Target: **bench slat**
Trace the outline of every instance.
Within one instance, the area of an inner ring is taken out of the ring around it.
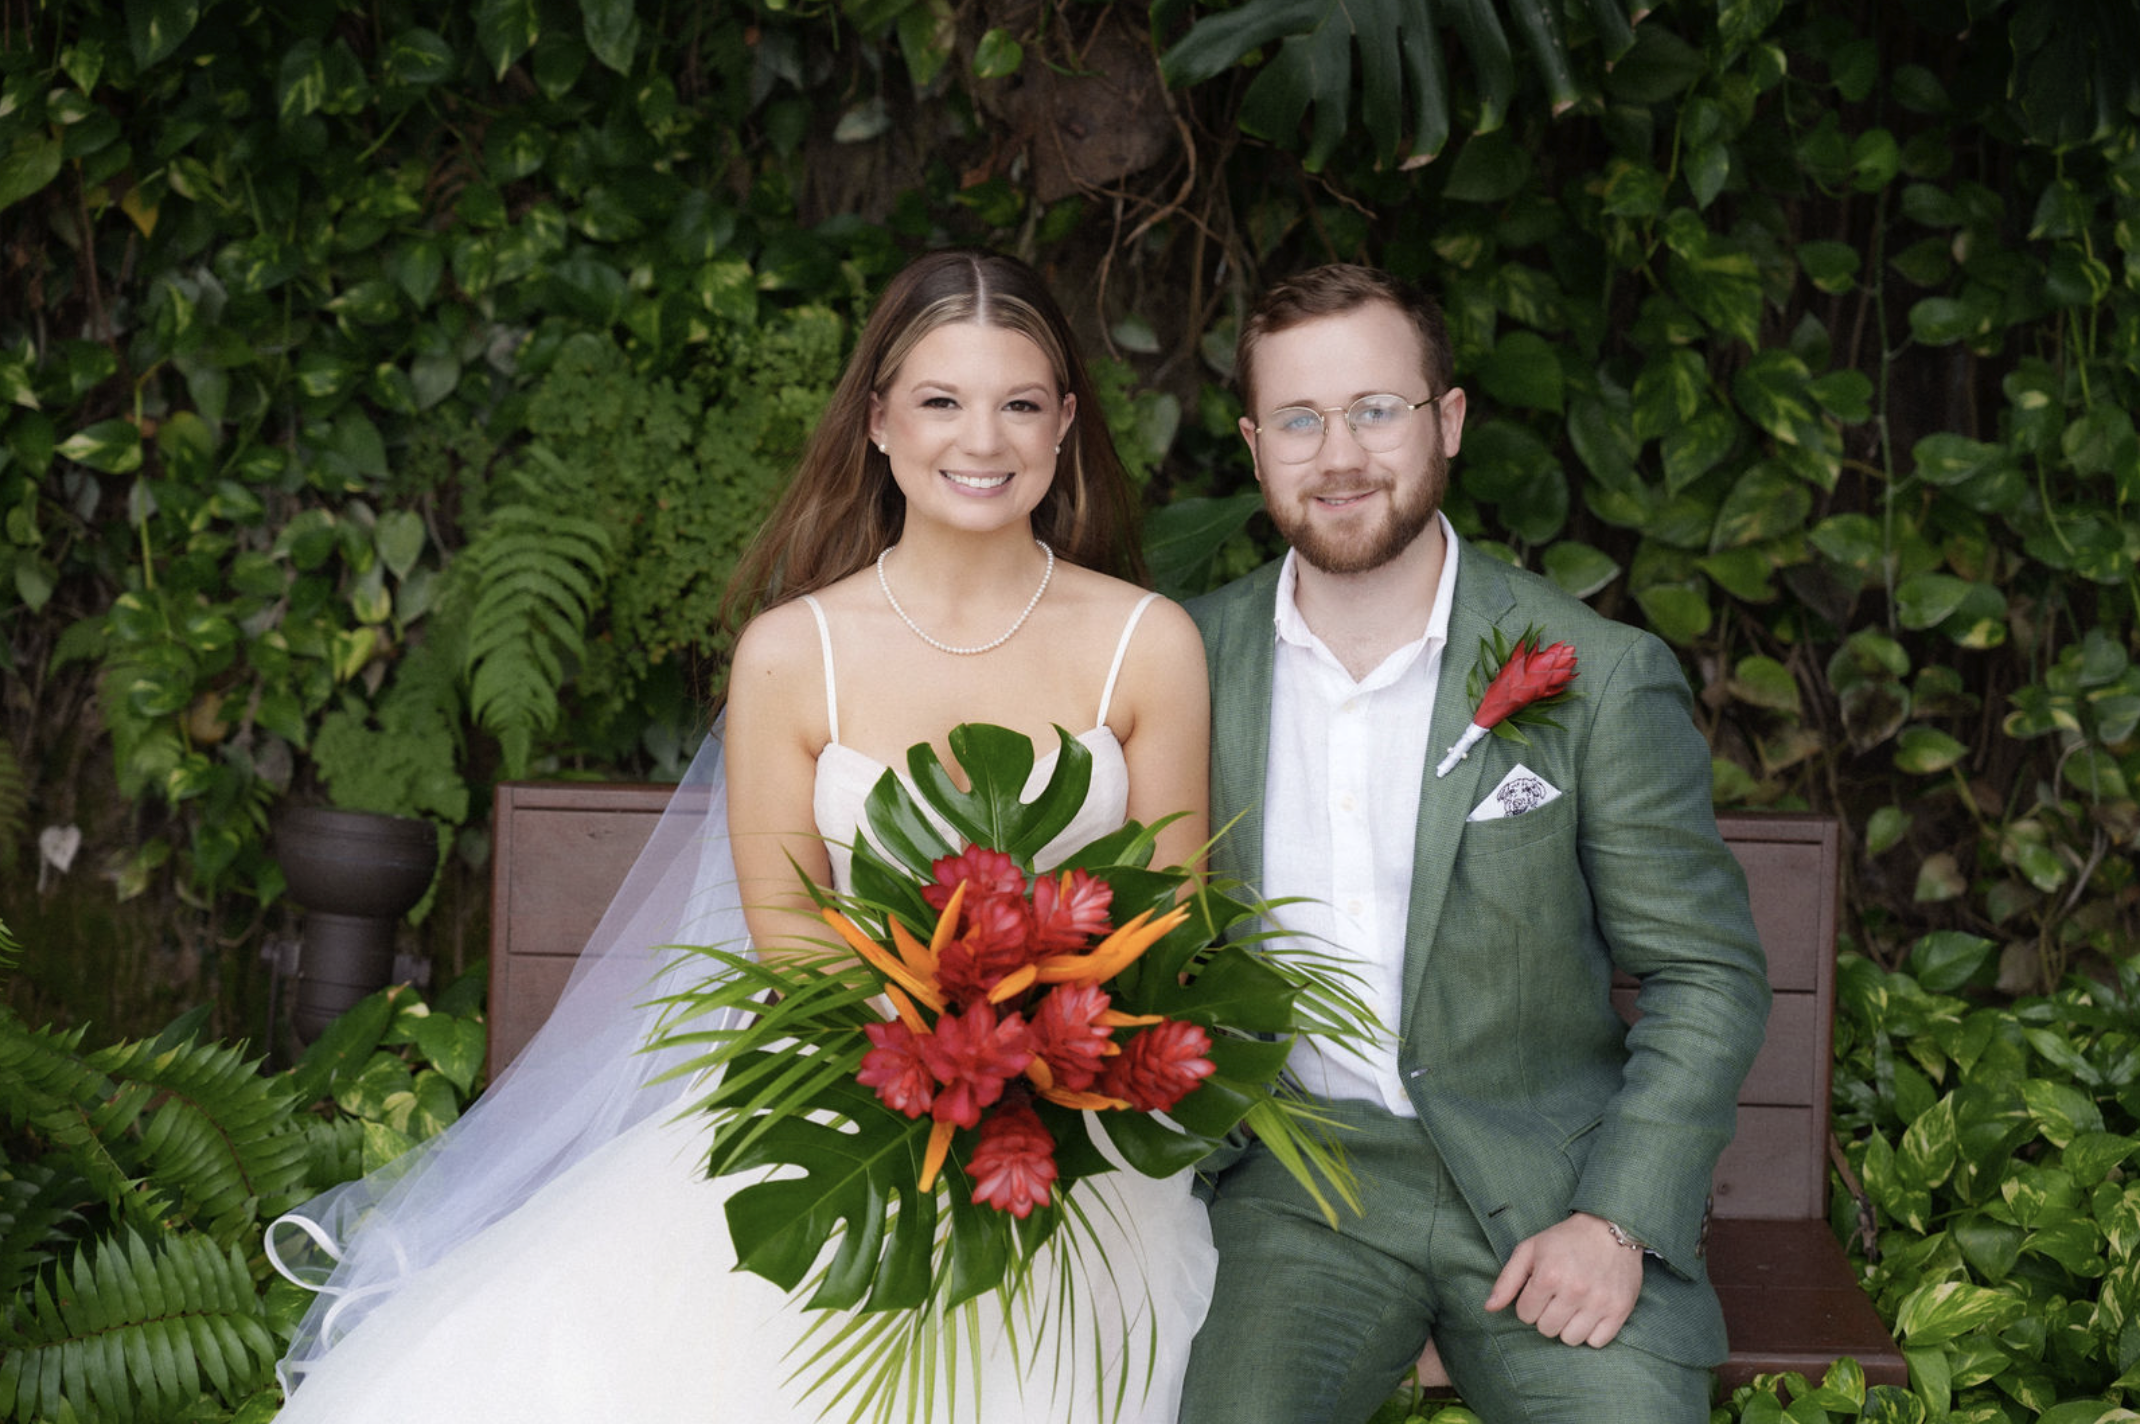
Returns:
[[[1719,829],[1747,871],[1754,915],[1776,993],[1762,1050],[1741,1092],[1737,1134],[1718,1165],[1709,1258],[1731,1339],[1731,1358],[1718,1374],[1728,1388],[1766,1371],[1795,1370],[1815,1375],[1841,1354],[1856,1357],[1873,1383],[1906,1384],[1905,1364],[1826,1224],[1826,1160],[1840,837],[1834,821],[1818,816],[1762,813],[1720,815]],[[495,789],[490,1070],[494,1076],[526,1043],[554,1005],[579,954],[659,820],[674,788],[660,785],[605,783],[502,783]],[[1631,1009],[1632,983],[1614,992],[1623,1012]]]

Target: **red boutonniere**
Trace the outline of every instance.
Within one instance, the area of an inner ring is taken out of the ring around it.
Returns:
[[[1541,648],[1541,633],[1529,626],[1510,650],[1496,628],[1491,647],[1482,638],[1480,664],[1473,670],[1471,689],[1475,696],[1481,669],[1494,662],[1499,664],[1477,705],[1470,725],[1436,766],[1436,777],[1446,776],[1489,731],[1528,744],[1516,723],[1559,726],[1543,709],[1567,700],[1576,672],[1577,655],[1571,645],[1561,641]]]

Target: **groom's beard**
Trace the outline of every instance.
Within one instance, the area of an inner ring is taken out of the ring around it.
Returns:
[[[1403,554],[1436,517],[1447,484],[1448,459],[1438,443],[1418,477],[1391,483],[1389,508],[1383,518],[1367,529],[1351,531],[1331,529],[1318,525],[1303,507],[1289,505],[1282,509],[1267,499],[1266,510],[1287,544],[1312,567],[1327,574],[1361,574],[1381,567]]]

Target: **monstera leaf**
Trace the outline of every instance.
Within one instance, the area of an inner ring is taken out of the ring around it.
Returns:
[[[925,743],[908,752],[906,779],[887,771],[867,797],[847,894],[807,886],[832,936],[758,958],[728,946],[703,949],[714,969],[704,985],[681,996],[663,1046],[687,1049],[715,1127],[706,1165],[710,1175],[752,1174],[724,1203],[738,1264],[825,1313],[813,1333],[813,1362],[842,1361],[816,1382],[843,1408],[930,1383],[938,1362],[956,1359],[954,1316],[985,1291],[1015,1301],[1058,1232],[1084,1243],[1090,1228],[1075,1182],[1127,1166],[1156,1178],[1194,1167],[1248,1122],[1334,1215],[1357,1196],[1320,1120],[1280,1079],[1295,1038],[1307,1031],[1338,1039],[1377,1031],[1342,971],[1308,950],[1265,942],[1255,929],[1269,909],[1178,867],[1152,867],[1157,828],[1130,823],[1069,851],[1061,865],[1035,863],[1085,806],[1093,775],[1091,751],[1061,729],[1046,784],[1027,798],[1038,759],[1027,736],[976,723],[950,732],[956,777]]]
[[[1458,39],[1477,103],[1476,133],[1491,133],[1504,122],[1515,90],[1515,69],[1506,30],[1492,0],[1253,0],[1199,21],[1162,58],[1162,73],[1176,87],[1207,81],[1276,43],[1242,100],[1239,122],[1245,131],[1289,147],[1298,145],[1303,117],[1312,113],[1302,157],[1308,169],[1320,170],[1347,131],[1354,96],[1353,49],[1359,50],[1358,114],[1382,161],[1426,160],[1440,154],[1450,135],[1449,79],[1439,31],[1446,26]],[[1532,54],[1555,114],[1577,103],[1580,93],[1568,60],[1569,46],[1555,0],[1503,0]],[[1590,24],[1603,60],[1615,60],[1633,44],[1633,31],[1620,0],[1587,0]]]

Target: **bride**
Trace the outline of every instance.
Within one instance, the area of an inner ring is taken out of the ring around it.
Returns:
[[[448,1421],[763,1421],[851,1416],[856,1407],[801,1307],[764,1279],[738,1272],[722,1206],[736,1179],[705,1180],[706,1128],[679,1111],[690,1084],[656,1081],[675,1056],[639,1051],[658,1022],[652,1003],[699,972],[661,952],[664,945],[750,941],[760,955],[822,936],[796,872],[843,890],[865,795],[911,745],[929,741],[948,766],[947,733],[961,722],[997,723],[1051,749],[1065,727],[1093,756],[1086,804],[1038,865],[1121,824],[1187,812],[1160,831],[1155,864],[1189,864],[1207,837],[1208,694],[1200,639],[1183,611],[1117,576],[1134,569],[1128,488],[1064,317],[1033,270],[1001,255],[956,250],[919,258],[881,296],[786,495],[737,573],[730,604],[753,617],[736,644],[725,718],[615,902],[551,1022],[459,1125],[388,1169],[306,1205],[270,1232],[277,1265],[320,1292],[283,1367],[291,1389],[284,1424],[391,1418]],[[1188,1172],[1160,1181],[1124,1170],[1082,1180],[1072,1191],[1087,1230],[1060,1233],[1018,1298],[982,1297],[978,1331],[943,1338],[943,1361],[912,1371],[897,1417],[1048,1421],[1114,1418],[1172,1424],[1182,1364],[1207,1302],[1214,1256]]]

